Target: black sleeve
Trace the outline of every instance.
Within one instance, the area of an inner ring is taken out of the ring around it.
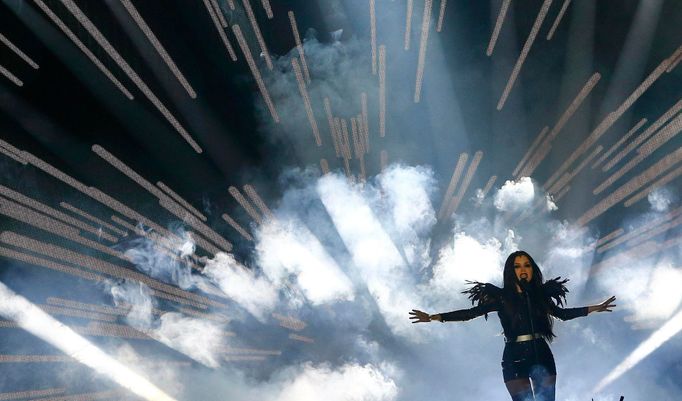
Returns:
[[[471,308],[458,310],[444,313],[440,313],[441,318],[442,318],[441,322],[450,321],[465,321],[470,320],[479,316],[485,315],[490,312],[496,311],[500,310],[497,302],[488,302],[490,303],[481,304]]]
[[[579,317],[587,316],[588,312],[588,307],[568,308],[562,308],[556,305],[550,301],[549,306],[550,314],[564,321],[573,319]]]

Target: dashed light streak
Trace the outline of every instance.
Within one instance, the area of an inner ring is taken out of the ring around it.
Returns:
[[[351,117],[350,120],[351,136],[353,139],[353,147],[355,158],[359,160],[365,153],[361,143],[358,128],[358,121],[356,117]]]
[[[21,151],[20,156],[29,163],[42,170],[48,174],[69,185],[81,192],[87,194],[88,192],[88,187],[66,174],[28,152],[24,151]]]
[[[456,187],[459,181],[464,170],[464,168],[468,159],[468,153],[461,153],[457,162],[450,181],[446,191],[443,198],[438,214],[438,218],[443,218],[453,195]]]
[[[385,169],[388,163],[388,154],[386,150],[381,150],[380,155],[380,167],[382,171]]]
[[[547,35],[546,40],[551,40],[566,11],[571,2],[571,0],[564,0],[564,2],[554,22]]]
[[[110,224],[96,217],[65,202],[60,202],[61,207],[97,224],[106,228],[111,231],[122,236],[126,236],[126,232],[117,228]]]
[[[678,113],[682,108],[682,100],[679,101],[658,118],[655,122],[639,135],[602,168],[602,171],[606,172],[622,160],[624,157],[650,137],[656,131]]]
[[[208,0],[203,0],[204,5],[207,10],[222,41],[227,50],[230,57],[232,61],[237,61],[237,57],[235,51],[230,42],[225,32],[222,28],[220,21],[215,10]],[[234,5],[232,4],[230,9],[234,10]]]
[[[141,282],[154,289],[186,299],[185,303],[195,306],[198,302],[204,305],[199,307],[205,309],[205,304],[207,304],[219,307],[225,306],[207,298],[172,286],[158,281],[138,272],[111,263],[92,256],[87,255],[51,244],[40,241],[8,231],[0,233],[0,241],[14,246],[80,266],[115,277],[125,278]]]
[[[548,191],[548,192],[553,194],[558,192],[564,186],[569,182],[587,166],[604,148],[600,145],[595,148],[575,169],[571,173],[567,174],[567,178],[563,181],[561,179],[554,184]]]
[[[545,187],[551,185],[555,179],[559,177],[570,165],[602,136],[629,108],[664,72],[668,65],[670,60],[666,59],[652,72],[614,112],[609,113],[581,144],[555,172],[545,185]]]
[[[253,57],[239,26],[235,24],[232,27],[233,31],[241,49],[245,56],[248,65],[257,84],[263,98],[272,116],[273,120],[277,123],[279,123],[279,117],[264,82],[253,58]]]
[[[282,351],[276,350],[266,350],[251,348],[239,348],[225,347],[220,350],[226,354],[235,355],[263,355],[278,356],[282,354]]]
[[[312,343],[316,342],[312,338],[296,334],[292,333],[290,333],[289,336],[289,338],[297,341],[308,343]]]
[[[318,147],[322,145],[321,139],[319,131],[310,100],[298,60],[296,58],[292,58],[291,62],[298,84],[299,91],[303,99],[306,112],[312,131],[316,144]]]
[[[241,193],[235,186],[229,186],[228,191],[249,215],[251,218],[259,224],[263,224],[263,220],[261,216],[254,208],[250,203]]]
[[[595,169],[602,163],[617,149],[624,143],[648,121],[646,118],[643,118],[634,126],[623,136],[606,152],[593,164],[591,168]]]
[[[39,69],[39,65],[35,62],[21,50],[8,39],[0,33],[0,42],[4,43],[8,47],[24,61],[28,64],[34,69]]]
[[[89,19],[78,7],[73,0],[61,0],[65,6],[76,18],[98,43],[135,84],[138,88],[159,111],[191,147],[198,153],[202,153],[202,149],[177,120],[156,96],[124,59],[114,48]]]
[[[379,48],[379,131],[380,137],[384,138],[386,131],[386,48],[383,44]]]
[[[514,85],[516,80],[533,44],[539,30],[553,0],[544,0],[543,4],[537,16],[530,33],[525,43],[521,53],[513,69],[509,79],[497,106],[497,110],[501,110],[503,107]]]
[[[56,306],[48,305],[38,305],[42,310],[51,315],[61,315],[73,317],[82,318],[90,320],[98,320],[112,322],[116,321],[117,317],[112,315],[102,314],[74,309],[64,308]]]
[[[207,218],[200,212],[190,204],[183,198],[162,182],[158,181],[156,185],[173,199],[187,210],[194,214],[195,216],[199,218],[206,223]]]
[[[612,240],[617,237],[621,236],[624,232],[623,228],[619,228],[604,236],[598,239],[595,244],[598,247],[606,243],[607,242]]]
[[[542,140],[543,140],[549,129],[549,127],[545,126],[534,140],[529,148],[523,157],[519,162],[515,168],[513,172],[513,177],[518,177],[519,171],[524,164],[535,150]]]
[[[288,14],[289,19],[296,45],[304,75],[307,83],[311,83],[311,80],[305,56],[303,44],[302,44],[297,26],[297,23],[293,11],[289,11]]]
[[[328,161],[326,159],[322,158],[320,161],[320,165],[323,175],[326,174],[330,173]]]
[[[439,14],[438,22],[437,23],[437,27],[436,32],[441,32],[444,20],[445,12],[447,4],[447,0],[441,0]]]
[[[129,230],[135,232],[139,232],[138,228],[117,216],[113,215],[109,218],[111,218],[111,220],[125,228]]]
[[[682,175],[682,166],[681,166],[670,172],[640,192],[629,199],[624,203],[625,207],[629,207],[640,200],[648,196],[654,190],[663,186],[672,181],[681,175]]]
[[[114,167],[146,190],[151,194],[159,199],[159,204],[165,209],[180,219],[186,222],[217,245],[228,251],[232,250],[232,245],[227,241],[193,216],[179,204],[128,166],[115,156],[99,145],[96,144],[92,146],[92,151],[102,158]],[[214,254],[220,251],[213,246],[209,245],[198,236],[196,237],[197,243],[205,249]]]
[[[273,14],[272,8],[270,3],[269,0],[261,0],[262,5],[266,13],[268,19],[273,19],[274,15]]]
[[[433,3],[433,0],[424,0],[424,11],[422,21],[420,43],[418,58],[418,62],[415,86],[414,102],[419,103],[421,96],[426,57],[427,46],[431,20],[431,15]]]
[[[555,201],[557,202],[565,196],[567,192],[572,188],[570,187],[572,186],[568,185],[564,187],[563,188],[554,198]]]
[[[503,0],[503,2],[498,15],[495,26],[492,33],[486,53],[487,56],[491,56],[492,54],[498,38],[506,16],[511,0]]]
[[[10,290],[4,284],[0,284],[0,291],[3,301],[0,305],[0,314],[14,321],[22,328],[59,349],[67,355],[72,357],[142,398],[157,401],[172,401],[173,399],[151,383],[145,378],[135,373],[124,365],[107,355],[101,350],[66,326],[54,319],[24,298]]]
[[[656,150],[679,133],[682,129],[682,113],[673,120],[645,143],[641,146],[637,155],[593,190],[593,194],[598,194],[614,183]]]
[[[682,224],[682,218],[678,217],[678,218],[664,224],[659,225],[655,227],[651,230],[644,234],[628,241],[627,246],[635,246],[656,236],[666,232]]]
[[[344,156],[345,159],[350,160],[352,159],[352,153],[350,143],[350,135],[348,130],[347,119],[341,119],[342,131],[342,141]]]
[[[226,20],[218,3],[217,0],[210,0],[213,7],[222,27],[223,28],[228,28],[228,25]]]
[[[196,93],[168,53],[134,6],[130,0],[121,0],[121,2],[138,26],[148,39],[164,62],[191,98],[196,98]]]
[[[25,165],[28,163],[21,155],[21,151],[4,140],[0,139],[0,151],[9,157],[22,164]]]
[[[355,156],[359,161],[360,166],[360,170],[359,179],[364,180],[366,176],[364,158],[365,150],[364,152],[363,142],[361,137],[361,133],[358,126],[358,122],[357,118],[353,117],[351,119],[351,127],[354,149]]]
[[[20,87],[24,86],[23,85],[23,81],[22,81],[8,70],[0,64],[0,73],[1,73],[8,79],[16,85]]]
[[[52,389],[31,390],[27,391],[15,392],[10,392],[0,393],[0,401],[4,401],[11,400],[27,398],[34,398],[50,396],[55,395],[64,394],[66,390],[65,388],[50,388]],[[3,355],[0,359],[1,362],[4,357],[10,357],[10,355]]]
[[[364,153],[367,154],[369,153],[367,146],[368,139],[367,138],[367,134],[365,130],[365,125],[363,119],[362,113],[355,115],[355,118],[358,125],[358,133],[360,142]]]
[[[274,216],[270,209],[266,205],[262,198],[258,194],[254,187],[248,183],[243,186],[244,191],[253,203],[257,206],[261,213],[269,218],[274,218]]]
[[[365,149],[368,154],[370,147],[369,136],[368,112],[368,107],[367,94],[362,91],[361,96],[362,123],[363,123],[365,139]]]
[[[17,155],[2,147],[0,147],[0,153],[2,153],[8,157],[9,157],[18,162],[24,165],[28,164],[27,163],[27,162]]]
[[[613,192],[596,204],[579,218],[576,223],[579,226],[583,226],[588,223],[625,198],[629,195],[654,179],[662,172],[666,170],[682,160],[682,148],[678,148],[677,150],[667,155],[640,174],[634,177],[625,184]]]
[[[530,159],[526,165],[519,174],[522,177],[526,176],[530,177],[540,163],[549,152],[551,149],[551,141],[543,141],[537,151],[532,155]]]
[[[339,144],[340,150],[340,154],[343,160],[346,174],[347,177],[350,177],[351,174],[349,160],[348,154],[346,148],[346,142],[344,138],[343,132],[343,128],[346,120],[343,120],[343,124],[341,119],[337,117],[334,120],[336,129],[337,139]],[[346,128],[346,135],[347,133],[347,126]]]
[[[97,236],[101,235],[102,237],[111,242],[116,242],[117,238],[106,233],[102,232],[98,229],[82,222],[57,210],[43,204],[18,192],[12,190],[4,186],[0,185],[0,193],[8,198],[41,212],[55,219],[71,225],[75,227],[86,231]]]
[[[87,311],[95,312],[101,314],[107,314],[121,316],[125,316],[129,312],[129,308],[126,308],[115,306],[102,305],[85,303],[77,301],[55,297],[48,297],[46,302],[51,305],[59,306]]]
[[[661,216],[658,216],[624,235],[608,243],[603,245],[597,249],[597,253],[601,253],[618,245],[634,238],[682,214],[682,207],[678,207],[678,208]]]
[[[126,260],[121,252],[112,249],[97,242],[81,237],[79,231],[72,227],[49,217],[36,212],[10,200],[0,198],[0,214],[10,217],[36,228],[43,230],[107,254],[113,256]]]
[[[547,135],[544,141],[544,144],[548,145],[552,143],[559,133],[581,105],[599,81],[601,77],[600,73],[595,73],[588,80],[561,116],[557,122]],[[545,151],[540,153],[539,158],[536,162],[533,168],[529,171],[528,175],[532,174],[535,168],[542,162],[549,152],[549,148],[541,146],[540,149],[546,149]],[[545,188],[552,185],[553,180],[551,177],[545,185]]]
[[[85,393],[70,395],[56,397],[42,398],[41,397],[40,401],[95,401],[103,399],[106,399],[122,395],[122,392],[117,390],[110,390],[106,391],[91,393]]]
[[[101,283],[106,282],[107,278],[101,275],[84,270],[61,264],[56,262],[13,250],[0,246],[0,256],[13,259],[52,270],[67,274],[84,279]]]
[[[263,37],[254,13],[251,5],[249,0],[242,0],[243,6],[253,30],[260,47],[267,66],[269,70],[273,70],[273,65],[270,57],[268,49]]]
[[[680,311],[646,339],[630,354],[594,387],[593,392],[598,392],[624,374],[636,365],[670,339],[677,335],[682,329],[682,311]]]
[[[62,31],[95,65],[128,99],[133,100],[134,98],[128,89],[123,86],[123,85],[111,72],[83,43],[64,23],[59,17],[40,0],[33,0],[45,13]]]
[[[296,331],[300,331],[304,329],[307,325],[306,323],[299,319],[290,316],[286,316],[276,313],[272,313],[272,317],[278,321],[279,325],[285,328]]]
[[[340,149],[335,126],[333,115],[331,108],[331,104],[329,98],[325,97],[323,102],[326,115],[329,126],[330,133],[334,147],[337,158],[340,156]]]
[[[682,45],[677,48],[677,49],[670,58],[670,61],[669,66],[666,70],[667,74],[668,73],[672,72],[673,69],[675,69],[682,59]]]
[[[406,23],[405,27],[404,40],[404,50],[409,50],[410,45],[411,33],[411,29],[412,23],[411,23],[413,11],[413,0],[407,0]]]
[[[227,214],[225,212],[221,217],[244,238],[248,240],[249,241],[253,241],[253,237],[243,228],[232,218]]]
[[[377,71],[377,43],[376,20],[376,9],[375,0],[369,0],[370,27],[371,54],[372,72],[373,75],[376,75]],[[431,1],[427,0],[425,1]]]
[[[498,178],[497,175],[492,175],[494,176],[491,176],[484,187],[482,191],[483,199],[486,196]]]
[[[457,194],[451,201],[447,211],[446,216],[452,215],[457,209],[459,205],[463,199],[466,192],[474,175],[483,156],[483,151],[477,151],[474,155],[471,163],[468,168],[461,185],[460,186]]]

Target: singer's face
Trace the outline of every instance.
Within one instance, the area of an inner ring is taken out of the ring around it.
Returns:
[[[533,271],[532,266],[527,256],[522,255],[515,257],[514,263],[515,275],[519,281],[524,280],[528,282],[532,281]]]

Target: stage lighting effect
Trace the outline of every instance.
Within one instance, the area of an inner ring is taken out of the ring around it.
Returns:
[[[66,326],[53,318],[23,297],[15,293],[0,282],[0,315],[15,322],[23,329],[54,346],[69,356],[115,382],[132,393],[144,399],[152,401],[173,401],[174,399],[143,377],[106,354],[101,350]]]
[[[597,384],[593,390],[596,393],[601,391],[624,374],[634,367],[645,358],[652,353],[670,339],[682,331],[682,311],[675,315],[661,327],[653,333],[644,341],[640,345],[606,376]]]

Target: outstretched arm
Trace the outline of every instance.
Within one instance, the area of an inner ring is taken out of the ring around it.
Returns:
[[[418,310],[414,309],[410,312],[409,312],[412,323],[429,322],[434,320],[439,321],[443,321],[440,314],[431,315],[425,312]]]
[[[610,298],[603,302],[597,305],[592,305],[587,307],[588,309],[588,314],[592,312],[612,312],[612,308],[616,307],[616,305],[612,302],[615,302],[616,298],[615,296],[611,296]]]
[[[499,309],[497,303],[490,303],[480,305],[467,309],[463,309],[449,312],[430,315],[427,313],[417,310],[413,310],[409,313],[413,323],[436,321],[444,322],[447,321],[466,321]]]
[[[611,312],[616,305],[612,303],[616,300],[614,295],[600,304],[575,308],[561,308],[550,302],[550,313],[554,316],[562,320],[570,320],[579,317],[586,316],[592,312],[601,312],[606,311]]]

